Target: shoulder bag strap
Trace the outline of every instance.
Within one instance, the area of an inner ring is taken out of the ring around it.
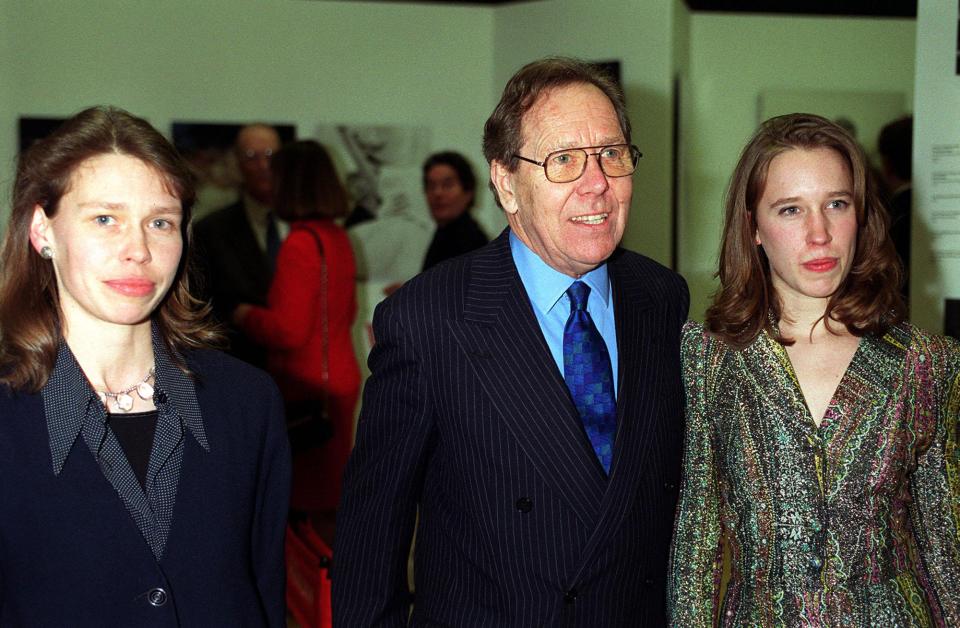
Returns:
[[[320,300],[320,308],[322,343],[321,374],[324,387],[324,397],[326,400],[329,378],[329,339],[328,306],[327,296],[328,292],[328,270],[323,243],[319,235],[312,229],[308,227],[301,227],[297,229],[309,233],[315,241],[319,252],[321,265]]]

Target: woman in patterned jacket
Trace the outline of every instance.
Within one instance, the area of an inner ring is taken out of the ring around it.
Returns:
[[[953,340],[931,334],[905,322],[899,288],[903,273],[887,233],[888,220],[860,147],[841,127],[815,115],[793,114],[765,121],[744,150],[729,187],[718,275],[721,285],[702,325],[688,322],[683,339],[684,378],[687,400],[685,471],[674,538],[668,605],[673,626],[960,626],[960,467],[957,445],[960,348]],[[725,553],[731,566],[729,580],[722,583]]]

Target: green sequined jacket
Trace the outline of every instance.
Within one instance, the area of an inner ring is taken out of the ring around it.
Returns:
[[[818,428],[809,413],[785,349],[764,333],[746,348],[737,351],[705,333],[701,323],[686,324],[682,349],[687,408],[684,476],[672,550],[668,602],[672,625],[688,628],[703,626],[960,626],[960,452],[958,448],[958,407],[960,403],[960,344],[902,323],[882,337],[863,337]],[[731,575],[721,600],[723,545],[729,549]]]

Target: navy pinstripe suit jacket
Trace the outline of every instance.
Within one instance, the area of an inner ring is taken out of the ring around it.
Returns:
[[[619,249],[608,262],[615,306],[619,357],[618,423],[611,474],[606,477],[590,445],[568,391],[547,346],[512,259],[506,231],[490,245],[419,275],[377,308],[373,324],[377,342],[370,356],[371,375],[365,390],[355,449],[348,465],[334,551],[333,588],[335,627],[380,626],[663,626],[667,561],[680,470],[683,417],[678,338],[689,307],[684,279],[643,256]],[[414,569],[416,594],[412,614],[407,583],[407,557],[419,507]]]

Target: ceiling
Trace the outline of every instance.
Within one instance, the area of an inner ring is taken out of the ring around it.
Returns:
[[[771,14],[818,15],[915,18],[917,13],[917,0],[684,0],[690,10],[698,12],[730,12]],[[424,3],[444,4],[487,5],[514,4],[536,0],[415,0]],[[411,0],[380,0],[384,1],[403,1],[407,2]]]

